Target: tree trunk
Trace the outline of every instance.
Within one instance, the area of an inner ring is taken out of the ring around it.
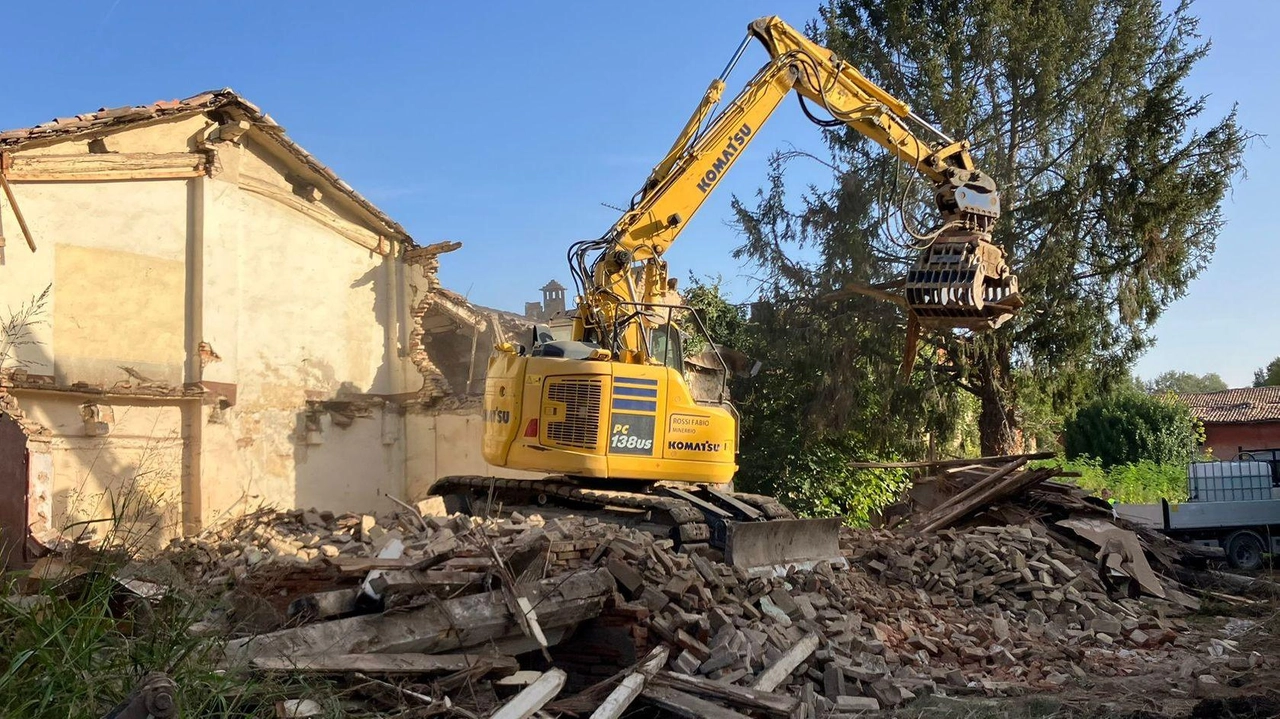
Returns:
[[[1023,438],[1019,419],[1016,414],[1016,397],[1011,370],[1011,346],[1003,342],[998,342],[980,357],[975,365],[976,375],[973,379],[981,404],[979,419],[980,445],[983,456],[1001,456],[1021,453],[1023,449]]]

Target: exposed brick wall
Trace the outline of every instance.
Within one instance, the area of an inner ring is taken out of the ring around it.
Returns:
[[[419,390],[417,400],[424,404],[430,404],[451,394],[452,390],[444,374],[432,361],[427,352],[423,340],[424,336],[423,317],[433,308],[443,289],[438,279],[439,255],[460,248],[462,243],[450,242],[441,242],[427,246],[406,251],[403,260],[407,265],[419,267],[425,280],[420,297],[416,298],[410,312],[411,325],[409,335],[409,357],[423,377],[425,385]]]
[[[1226,460],[1234,458],[1241,448],[1250,449],[1280,448],[1280,422],[1258,422],[1254,423],[1205,424],[1206,437],[1205,448],[1211,450],[1215,459]]]

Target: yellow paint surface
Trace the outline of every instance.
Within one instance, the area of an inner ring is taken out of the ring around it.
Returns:
[[[184,358],[185,270],[183,262],[116,250],[59,244],[55,247],[54,284],[57,300],[54,309],[54,355],[60,365],[75,365],[77,359],[106,360],[134,368],[156,381],[180,382]],[[149,371],[162,376],[146,375]]]

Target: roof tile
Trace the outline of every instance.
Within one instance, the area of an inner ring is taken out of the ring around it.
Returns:
[[[1188,393],[1180,395],[1180,399],[1186,403],[1197,417],[1207,424],[1226,424],[1280,421],[1280,386],[1231,389],[1212,393]]]
[[[182,100],[161,100],[150,105],[101,108],[96,112],[60,118],[31,127],[0,131],[0,149],[16,149],[25,143],[109,131],[125,124],[156,118],[203,112],[233,105],[261,130],[264,130],[296,158],[319,174],[330,179],[346,195],[384,225],[388,236],[400,238],[412,245],[413,241],[406,230],[343,181],[331,170],[319,162],[285,134],[283,128],[257,106],[249,102],[229,88],[200,93]]]

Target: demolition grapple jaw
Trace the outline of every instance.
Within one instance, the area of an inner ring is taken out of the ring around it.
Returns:
[[[981,236],[971,236],[964,238],[940,238],[922,252],[915,265],[907,273],[903,286],[903,296],[908,310],[922,328],[935,330],[964,329],[979,331],[997,328],[1013,316],[1023,303],[1018,291],[1017,279],[1006,263],[1002,249]]]

